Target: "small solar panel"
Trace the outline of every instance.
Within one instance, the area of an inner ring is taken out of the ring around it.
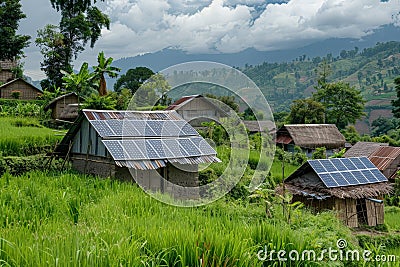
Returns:
[[[341,159],[337,158],[334,158],[330,160],[333,165],[337,168],[337,170],[341,171],[345,171],[347,170],[346,166],[342,163]],[[330,161],[326,160],[324,162],[328,163]],[[323,165],[325,166],[324,163]]]
[[[367,179],[365,177],[361,172],[362,171],[358,171],[358,170],[356,171],[352,171],[352,173],[357,180],[358,180],[359,184],[367,184],[369,183]]]
[[[353,172],[347,171],[345,172],[341,172],[341,173],[345,179],[346,179],[350,186],[351,185],[358,185],[359,183],[359,182],[352,173]]]
[[[123,122],[120,120],[109,120],[105,121],[107,125],[111,128],[115,135],[116,136],[122,136],[123,134]]]
[[[339,186],[348,186],[349,184],[349,183],[340,172],[335,172],[331,173],[331,175],[332,177],[338,185]]]
[[[322,173],[324,174],[320,174],[319,176],[323,182],[327,187],[337,187],[338,185],[329,173]]]
[[[105,137],[114,136],[114,133],[106,123],[106,121],[97,120],[94,120],[90,121],[90,122],[93,127],[94,127],[97,132],[101,137]]]
[[[346,158],[342,158],[341,160],[344,165],[345,165],[348,170],[357,170],[358,168],[354,165],[350,159]]]
[[[366,168],[364,164],[361,162],[360,158],[349,158],[349,159],[357,168],[358,169],[364,169]]]
[[[329,161],[325,161],[324,160],[323,165],[326,170],[326,171],[331,172],[338,171],[338,169]]]
[[[103,142],[109,152],[115,161],[116,160],[125,160],[127,159],[127,155],[122,146],[119,142],[118,140],[103,140]]]
[[[129,159],[134,160],[143,159],[147,159],[147,158],[143,150],[139,148],[134,140],[122,140],[121,143],[124,147],[128,155]]]
[[[145,130],[145,135],[146,137],[161,136],[161,130],[162,128],[161,123],[163,122],[159,121],[154,121],[148,120],[150,121],[146,121]]]
[[[200,156],[201,154],[200,150],[192,143],[190,139],[178,139],[179,145],[181,146],[182,150],[185,150],[189,156]]]
[[[309,163],[314,170],[317,174],[320,173],[324,173],[328,171],[323,167],[323,166],[319,160],[310,160]]]
[[[167,148],[165,151],[166,157],[169,158],[174,158],[185,157],[185,155],[181,149],[180,148],[178,141],[174,139],[163,139],[162,142],[163,146]]]
[[[188,123],[186,123],[182,128],[183,135],[187,136],[190,135],[198,135],[198,132]]]
[[[215,155],[217,154],[215,150],[209,145],[205,139],[198,137],[193,137],[195,138],[190,138],[190,139],[196,147],[200,150],[203,155]]]
[[[376,177],[378,181],[382,182],[384,181],[388,181],[388,179],[377,169],[372,169],[370,170],[372,174]]]
[[[125,120],[123,122],[122,128],[122,132],[123,136],[128,137],[142,136],[141,135],[141,134],[134,126],[132,122],[133,121]]]
[[[374,183],[378,182],[378,180],[370,170],[361,170],[361,172],[365,177],[368,181],[370,183]]]
[[[134,129],[138,132],[138,136],[145,136],[146,121],[142,120],[131,120],[130,123]]]
[[[160,157],[161,158],[166,158],[165,150],[167,149],[163,144],[161,140],[150,139],[145,141],[150,144],[154,149]]]
[[[376,167],[369,159],[365,157],[361,157],[360,160],[365,166],[365,167],[369,169],[372,168],[376,168]]]

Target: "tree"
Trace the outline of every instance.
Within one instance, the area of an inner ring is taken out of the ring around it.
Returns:
[[[349,123],[353,123],[363,115],[365,114],[363,112],[365,101],[362,96],[360,91],[351,86],[348,83],[338,82],[336,83],[327,83],[322,87],[318,89],[316,93],[313,94],[313,99],[320,102],[324,105],[325,109],[326,123],[331,123],[335,124],[340,129],[344,129]]]
[[[21,5],[20,0],[0,0],[0,60],[13,60],[21,58],[24,54],[23,49],[29,45],[30,36],[26,35],[22,35],[16,34],[18,29],[20,20],[27,16],[21,11]]]
[[[144,67],[137,67],[133,69],[129,69],[126,73],[126,74],[120,76],[120,77],[117,81],[114,86],[114,91],[119,92],[122,88],[126,88],[130,90],[133,95],[141,85],[153,75],[154,75],[154,73],[151,69]]]
[[[93,83],[94,74],[89,72],[88,62],[87,64],[86,62],[82,64],[82,65],[79,72],[77,73],[71,72],[73,73],[68,73],[64,71],[61,72],[64,74],[63,78],[62,78],[64,82],[63,84],[66,89],[77,93],[79,97],[85,96],[89,96],[93,89],[92,81]]]
[[[104,53],[105,52],[100,52],[98,56],[98,65],[93,67],[94,69],[94,78],[99,80],[98,91],[100,96],[104,96],[107,95],[107,91],[106,84],[105,76],[106,74],[110,77],[112,78],[117,77],[120,70],[119,68],[111,66],[113,59],[114,58],[105,58]]]
[[[141,85],[139,90],[137,90],[133,96],[133,102],[131,108],[137,107],[141,107],[152,106],[158,103],[158,104],[162,105],[167,103],[164,102],[169,100],[164,97],[166,97],[166,93],[170,90],[170,86],[168,82],[165,78],[162,73],[158,73],[151,76],[145,83]]]
[[[59,24],[59,31],[63,36],[63,43],[65,51],[65,55],[63,55],[61,64],[64,66],[69,66],[67,71],[72,69],[72,60],[77,57],[79,53],[83,51],[87,43],[90,41],[90,47],[93,47],[96,42],[101,35],[101,30],[105,27],[109,30],[110,22],[108,16],[102,13],[97,7],[93,6],[97,1],[87,0],[50,0],[53,7],[59,12],[61,12],[61,20]]]
[[[394,108],[393,108],[392,112],[396,118],[400,118],[400,77],[397,77],[394,81],[395,85],[395,89],[397,94],[397,98],[396,100],[392,100],[392,104]]]
[[[68,50],[65,44],[64,35],[59,32],[59,27],[49,24],[51,25],[47,25],[42,29],[38,30],[38,36],[35,41],[36,45],[40,47],[40,50],[44,58],[41,64],[41,68],[46,74],[47,78],[41,81],[41,87],[48,91],[53,91],[54,88],[61,88],[63,83],[63,82],[61,70],[70,73],[73,71],[71,67],[65,59],[68,55]]]
[[[325,110],[324,106],[320,103],[310,98],[305,98],[307,99],[302,99],[294,100],[288,117],[288,123],[296,124],[317,123],[324,123],[324,116]]]

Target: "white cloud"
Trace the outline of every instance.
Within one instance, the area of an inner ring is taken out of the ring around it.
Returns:
[[[237,52],[252,47],[261,50],[272,50],[299,46],[328,38],[361,38],[383,25],[392,24],[400,26],[399,20],[400,0],[391,0],[384,2],[377,0],[293,0],[287,1],[272,0],[268,1],[262,0],[108,0],[101,4],[103,10],[110,16],[112,23],[110,31],[104,30],[103,35],[96,44],[95,49],[88,49],[81,55],[75,65],[79,65],[82,60],[88,60],[91,64],[95,64],[96,55],[98,51],[104,50],[107,56],[112,56],[116,59],[144,53],[157,51],[167,47],[174,47],[193,53]],[[24,7],[30,7],[24,10],[28,16],[27,22],[23,25],[25,29],[41,28],[47,23],[57,23],[57,13],[52,9],[48,0],[22,0]],[[28,57],[38,57],[35,48],[29,48],[26,53]],[[38,58],[36,63],[42,59]],[[47,16],[42,13],[47,12]]]

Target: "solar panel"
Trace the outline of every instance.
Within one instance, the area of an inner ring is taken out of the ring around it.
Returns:
[[[339,185],[336,182],[329,173],[324,173],[319,175],[324,184],[328,187],[336,187]]]
[[[333,187],[355,185],[374,183],[387,181],[387,178],[372,164],[368,158],[364,157],[358,158],[336,158],[332,159],[310,160],[308,161],[310,165],[313,169],[316,172],[327,187]]]
[[[127,155],[123,148],[119,142],[118,140],[103,140],[103,142],[109,152],[115,161],[116,160],[123,160],[127,159]]]
[[[94,127],[98,134],[102,137],[114,136],[114,133],[110,128],[105,122],[106,121],[95,120],[97,121],[94,120],[90,121],[90,122],[93,127]]]
[[[163,144],[163,146],[167,148],[165,151],[166,157],[169,158],[173,158],[184,157],[185,155],[181,149],[180,148],[178,141],[173,139],[164,139],[166,140],[161,140]]]
[[[128,155],[129,159],[133,160],[136,159],[147,159],[147,158],[144,153],[143,149],[142,149],[137,146],[135,141],[131,140],[122,140],[121,143],[125,149]]]
[[[198,132],[188,123],[186,123],[182,128],[181,133],[182,131],[183,135],[187,136],[188,135],[198,135]]]
[[[107,120],[106,123],[112,130],[116,136],[122,136],[123,132],[123,122],[120,120]]]
[[[150,144],[154,149],[160,157],[161,158],[166,158],[165,150],[167,149],[163,144],[161,140],[158,140],[152,139],[150,140],[146,140],[146,142]]]
[[[317,174],[319,173],[323,173],[328,171],[323,167],[323,166],[319,160],[310,160],[309,163],[314,170]]]
[[[189,156],[200,156],[201,154],[200,150],[192,143],[190,139],[178,139],[179,144],[183,150],[185,150]]]
[[[204,155],[215,155],[216,153],[216,151],[209,145],[205,139],[198,137],[194,137],[196,138],[191,138],[191,140],[194,144],[201,152]]]
[[[133,121],[125,120],[123,122],[122,135],[128,137],[141,136],[141,134],[134,126],[132,122]]]

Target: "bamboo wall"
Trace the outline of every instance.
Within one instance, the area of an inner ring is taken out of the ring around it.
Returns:
[[[78,103],[78,96],[71,94],[73,95],[69,95],[62,98],[57,101],[52,111],[52,118],[55,119],[64,119],[61,115],[65,108],[70,104],[74,104]]]
[[[16,80],[16,81],[0,89],[1,97],[1,98],[12,99],[13,99],[12,92],[15,91],[19,91],[20,93],[19,99],[28,100],[32,100],[43,94],[38,90],[31,85],[21,80]]]

